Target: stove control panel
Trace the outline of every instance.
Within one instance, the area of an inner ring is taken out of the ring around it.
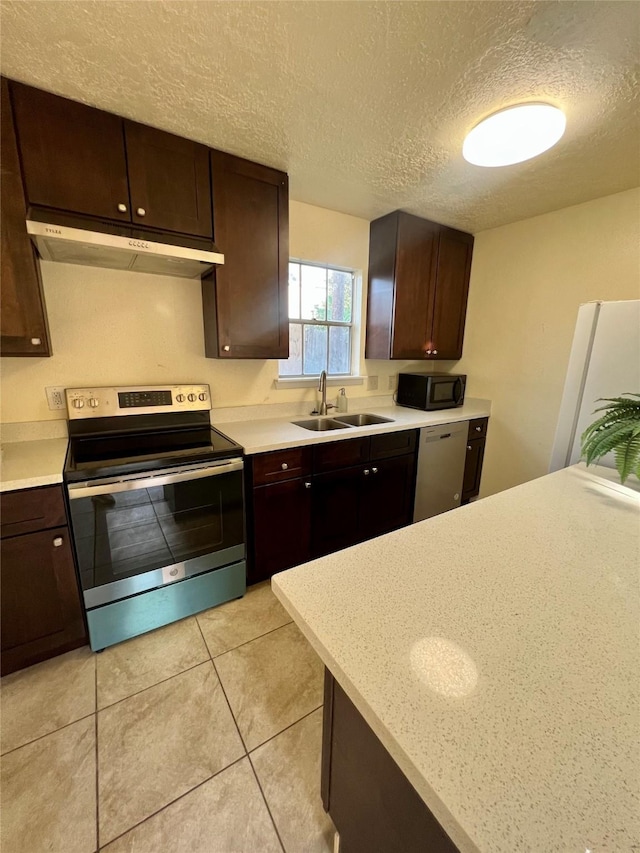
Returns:
[[[168,385],[166,386],[143,386],[76,388],[65,389],[68,415],[69,420],[142,414],[155,414],[165,412],[198,411],[211,410],[210,389],[208,385]]]

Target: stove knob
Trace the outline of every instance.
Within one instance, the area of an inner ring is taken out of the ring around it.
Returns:
[[[180,403],[184,402],[185,400],[185,395],[180,393],[176,397],[176,401]]]
[[[98,407],[99,405],[99,400],[95,398],[89,398],[89,403],[90,407],[94,409]]]
[[[73,405],[76,409],[80,409],[84,407],[85,403],[84,404],[84,399],[80,398],[77,398],[73,399]]]
[[[206,401],[207,397],[207,394],[203,392],[198,395],[199,400],[204,401]]]
[[[188,394],[188,400],[191,402],[195,402],[197,398],[196,394],[195,393],[192,393]]]

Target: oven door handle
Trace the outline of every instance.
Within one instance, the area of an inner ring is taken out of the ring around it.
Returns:
[[[161,486],[229,473],[243,470],[244,464],[242,459],[234,459],[227,463],[193,469],[176,469],[150,477],[103,481],[98,481],[91,485],[85,484],[68,484],[68,494],[70,500],[117,493],[119,492],[139,490],[156,486]]]

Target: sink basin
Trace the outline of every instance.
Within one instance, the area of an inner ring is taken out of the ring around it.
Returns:
[[[292,422],[293,424],[312,431],[325,431],[349,428],[350,424],[339,422],[328,417],[327,419],[311,420]]]
[[[394,422],[392,419],[387,418],[365,413],[360,413],[356,414],[336,416],[334,419],[342,423],[354,426],[366,426]]]

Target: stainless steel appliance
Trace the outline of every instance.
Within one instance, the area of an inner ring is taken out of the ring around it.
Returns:
[[[420,430],[416,490],[414,509],[414,523],[460,506],[466,457],[468,421],[423,428]]]
[[[399,373],[396,400],[397,405],[425,410],[437,410],[457,407],[463,405],[467,375],[439,373]]]
[[[224,264],[224,257],[210,239],[166,234],[123,224],[96,222],[32,207],[25,228],[43,260],[190,278],[199,278],[215,267]]]
[[[64,475],[69,502],[70,518],[92,649],[98,650],[244,594],[246,587],[242,447],[210,426],[210,398],[208,385],[111,387],[107,388],[75,388],[66,390],[70,440]]]

